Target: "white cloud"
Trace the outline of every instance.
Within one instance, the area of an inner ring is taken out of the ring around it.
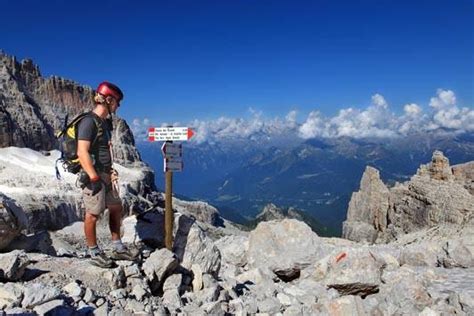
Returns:
[[[449,90],[438,89],[435,96],[429,100],[430,111],[424,111],[422,106],[414,103],[404,104],[402,115],[397,115],[391,111],[386,99],[381,94],[376,94],[371,97],[371,105],[363,109],[353,108],[354,107],[342,109],[333,117],[325,117],[320,111],[311,111],[303,122],[298,122],[296,111],[292,110],[283,118],[266,118],[261,111],[249,108],[250,117],[246,119],[223,117],[213,120],[195,120],[186,124],[174,123],[173,126],[189,126],[194,128],[195,134],[191,141],[199,144],[207,141],[211,143],[228,140],[252,140],[256,142],[274,139],[279,137],[298,136],[303,139],[322,137],[328,138],[345,136],[355,138],[388,138],[408,135],[413,133],[428,132],[440,132],[447,133],[474,132],[474,109],[465,107],[461,108],[456,105],[456,97],[453,91]],[[146,137],[147,129],[150,125],[150,119],[135,119],[131,126],[136,138]],[[162,126],[170,125],[163,122]]]
[[[286,115],[285,119],[289,126],[294,127],[298,126],[297,125],[297,111],[293,110]]]
[[[453,91],[449,90],[438,89],[437,91],[437,95],[436,97],[432,97],[430,101],[430,106],[437,110],[439,110],[452,107],[456,104],[456,97]]]
[[[420,115],[422,111],[421,107],[416,104],[412,103],[410,104],[406,104],[404,107],[404,111],[406,116],[412,117],[416,117]]]
[[[299,136],[305,139],[323,136],[324,138],[327,127],[325,120],[319,111],[312,111],[309,115],[305,122],[301,126],[299,129]]]
[[[135,139],[139,140],[144,139],[148,137],[148,128],[152,127],[152,123],[151,123],[150,119],[146,118],[140,119],[138,118],[134,118],[130,127],[134,135]]]
[[[438,89],[436,97],[431,98],[430,105],[434,110],[432,121],[429,126],[430,130],[441,128],[459,131],[474,131],[474,110],[466,107],[460,108],[456,105],[456,97],[453,91],[449,90]]]
[[[388,104],[383,96],[379,94],[376,94],[372,96],[372,104],[378,107],[387,108],[388,106]]]

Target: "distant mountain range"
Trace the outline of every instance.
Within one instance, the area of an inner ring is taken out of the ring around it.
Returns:
[[[379,170],[383,181],[389,184],[408,180],[410,175],[415,173],[420,164],[430,161],[433,151],[441,149],[453,164],[474,160],[474,134],[441,134],[433,135],[419,134],[404,138],[386,139],[364,139],[340,138],[303,140],[296,138],[292,142],[266,143],[251,140],[226,142],[215,144],[204,143],[199,145],[187,142],[184,146],[184,156],[185,172],[175,175],[174,190],[177,194],[193,199],[205,200],[218,207],[224,217],[240,223],[251,220],[270,202],[284,208],[292,207],[302,210],[322,223],[337,234],[341,233],[341,223],[345,218],[351,194],[358,189],[360,180],[366,165],[374,166]],[[138,143],[142,158],[158,171],[163,169],[160,145],[151,143]],[[164,179],[162,173],[156,172],[156,186],[163,188]]]

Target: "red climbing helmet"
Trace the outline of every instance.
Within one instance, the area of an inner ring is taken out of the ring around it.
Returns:
[[[96,92],[106,97],[111,96],[115,98],[116,100],[120,102],[123,98],[123,94],[120,88],[109,82],[105,81],[101,83],[98,85]]]

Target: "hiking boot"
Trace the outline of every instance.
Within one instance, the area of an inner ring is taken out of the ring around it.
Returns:
[[[91,256],[90,263],[93,265],[103,268],[111,268],[115,266],[115,264],[113,260],[112,260],[108,257],[106,255],[103,251],[98,251],[100,252],[92,253],[89,255]]]
[[[113,249],[110,254],[110,258],[114,259],[115,260],[121,260],[134,261],[137,257],[138,259],[139,251],[136,249],[130,249],[126,247],[122,247],[124,248],[120,251],[116,249]]]

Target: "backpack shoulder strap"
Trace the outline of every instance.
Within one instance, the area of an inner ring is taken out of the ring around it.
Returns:
[[[103,130],[101,122],[99,120],[98,116],[91,111],[87,113],[87,114],[92,117],[93,120],[97,129],[97,133],[93,141],[91,142],[91,146],[95,144],[99,137],[103,135],[104,130]]]
[[[90,112],[84,112],[75,117],[70,123],[65,126],[63,130],[62,130],[56,134],[56,138],[59,138],[63,136],[67,131],[70,127],[75,125],[87,115],[89,115]]]

